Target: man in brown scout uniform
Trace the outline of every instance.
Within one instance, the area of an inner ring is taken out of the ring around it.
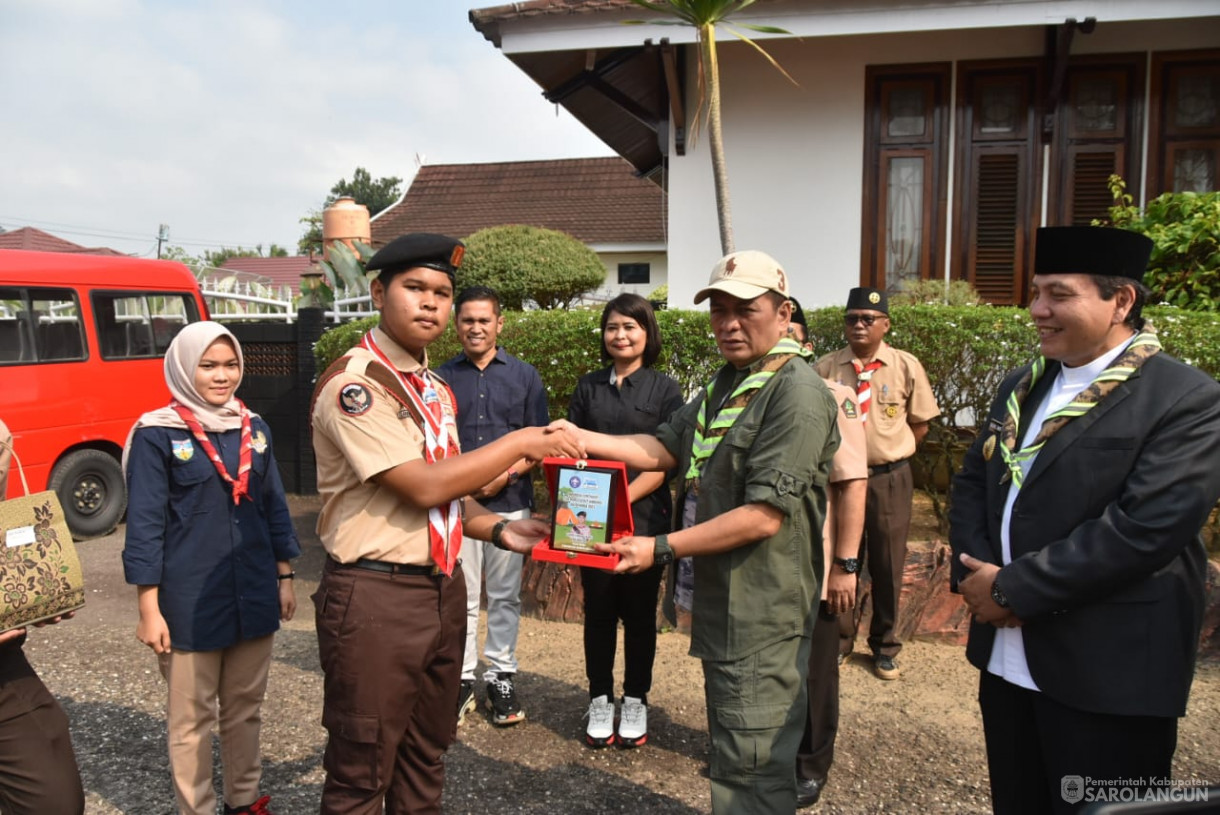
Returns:
[[[427,345],[446,329],[453,301],[454,277],[465,248],[459,241],[440,235],[417,233],[398,237],[372,257],[367,268],[381,272],[369,288],[381,323],[320,377],[313,409],[313,434],[322,506],[317,529],[329,557],[314,601],[321,664],[325,675],[323,723],[329,734],[323,762],[326,773],[321,809],[323,813],[382,813],[430,813],[441,812],[444,753],[455,737],[457,700],[465,639],[466,591],[458,556],[463,535],[525,551],[549,532],[545,523],[526,519],[507,522],[464,497],[522,458],[537,460],[548,455],[579,456],[581,451],[568,434],[541,428],[524,428],[466,455],[459,455],[453,396],[443,381],[428,371]]]
[[[887,345],[883,339],[890,328],[886,292],[870,288],[853,288],[849,294],[844,320],[848,347],[820,358],[815,366],[819,374],[855,390],[867,440],[869,473],[864,534],[857,559],[843,563],[843,568],[859,570],[859,559],[866,561],[872,585],[872,615],[868,640],[876,676],[883,679],[897,679],[900,674],[895,658],[901,648],[895,632],[914,485],[908,461],[928,431],[928,423],[940,413],[922,364],[912,355]],[[852,653],[857,629],[854,615],[840,615],[840,654],[845,657]]]
[[[821,596],[812,636],[808,664],[808,711],[796,761],[797,808],[810,807],[819,800],[832,764],[839,717],[838,615],[850,612],[856,600],[858,567],[853,568],[863,530],[867,489],[867,442],[854,391],[829,379],[824,379],[838,407],[836,421],[841,439],[832,459],[828,480],[826,517],[822,533],[824,562],[821,578]],[[792,298],[793,312],[789,335],[808,352],[813,352],[804,311],[797,300]]]

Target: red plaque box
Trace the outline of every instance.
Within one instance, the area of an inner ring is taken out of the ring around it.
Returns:
[[[621,462],[564,458],[545,458],[542,463],[552,503],[552,534],[533,548],[531,556],[536,560],[613,570],[619,561],[619,555],[582,551],[588,540],[615,540],[634,535],[634,526],[628,494],[626,466]],[[587,503],[577,506],[579,512],[575,513],[559,496],[562,487],[571,498],[573,490],[580,490]],[[580,483],[583,478],[586,482],[590,479],[609,479],[609,485],[601,484],[590,493],[584,489],[589,485]],[[555,541],[557,528],[562,542]],[[576,515],[583,516],[578,523]],[[560,484],[561,474],[565,483]]]

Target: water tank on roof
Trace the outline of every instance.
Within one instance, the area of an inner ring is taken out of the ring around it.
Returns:
[[[353,241],[359,241],[369,245],[371,238],[370,215],[366,206],[355,202],[353,198],[345,196],[337,199],[322,211],[323,223],[324,256],[329,258],[329,247],[336,241],[342,241],[355,251]]]

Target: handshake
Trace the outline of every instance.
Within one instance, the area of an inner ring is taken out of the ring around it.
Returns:
[[[578,459],[587,457],[588,433],[566,420],[558,420],[545,427],[524,428],[518,432],[526,436],[523,440],[525,445],[523,456],[533,463],[537,463],[547,457],[562,457]]]

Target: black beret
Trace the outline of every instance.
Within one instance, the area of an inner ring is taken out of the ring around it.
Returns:
[[[1142,282],[1154,244],[1152,240],[1142,234],[1117,228],[1086,226],[1069,226],[1065,227],[1042,227],[1037,230],[1034,271],[1035,275],[1078,273],[1105,276],[1121,276]]]
[[[888,299],[885,291],[879,289],[864,287],[858,287],[852,289],[849,293],[846,306],[846,310],[872,310],[888,315]]]
[[[791,322],[800,325],[808,333],[808,328],[807,319],[799,302],[795,297],[788,298],[792,304],[792,311]]]
[[[456,270],[460,267],[466,246],[460,241],[444,235],[432,233],[409,233],[393,240],[374,254],[367,263],[366,269],[370,271],[381,270],[394,273],[412,268],[422,267],[442,271],[454,279]]]

